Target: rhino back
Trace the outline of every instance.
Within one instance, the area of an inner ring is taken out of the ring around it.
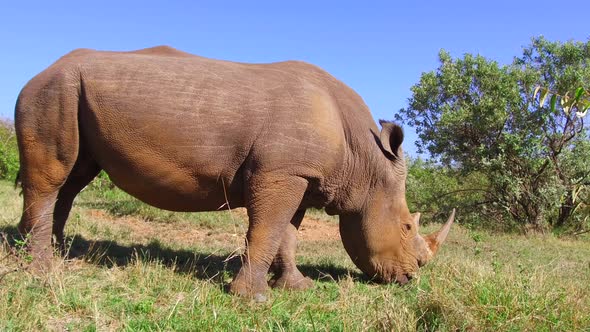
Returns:
[[[242,204],[244,179],[249,173],[266,171],[281,172],[306,177],[316,185],[314,196],[322,196],[325,203],[331,199],[335,184],[328,180],[343,167],[346,145],[346,129],[342,121],[342,103],[349,103],[347,93],[341,94],[342,84],[318,68],[301,62],[286,62],[266,65],[236,63],[196,57],[166,57],[147,54],[89,52],[74,62],[81,76],[83,105],[80,113],[81,133],[99,163],[119,186],[142,199],[143,193],[155,190],[161,192],[174,191],[179,201],[188,196],[187,202],[209,197],[211,202],[204,210],[223,201],[227,187],[236,207]],[[162,207],[188,211],[188,207]],[[147,197],[145,201],[158,206]]]

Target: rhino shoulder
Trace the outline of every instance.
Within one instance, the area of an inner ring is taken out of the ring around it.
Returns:
[[[85,48],[79,48],[71,51],[65,55],[60,58],[61,59],[75,58],[78,57],[99,52],[99,51],[93,49]]]
[[[272,65],[274,65],[290,71],[296,72],[299,74],[305,74],[306,76],[327,77],[332,77],[327,72],[318,66],[304,61],[298,60],[286,60],[288,61],[277,62]]]
[[[170,46],[164,45],[156,46],[137,50],[128,52],[129,53],[137,54],[154,55],[172,56],[181,57],[195,57],[195,55],[179,50]]]

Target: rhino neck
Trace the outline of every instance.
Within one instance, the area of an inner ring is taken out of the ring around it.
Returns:
[[[340,215],[354,213],[359,213],[365,210],[369,202],[376,192],[383,188],[385,180],[394,176],[386,173],[391,167],[390,161],[385,158],[375,140],[377,129],[373,123],[374,128],[368,128],[365,132],[370,133],[367,135],[351,135],[351,137],[347,137],[347,145],[345,150],[341,169],[335,178],[338,183],[336,194],[331,204],[326,207],[326,211],[330,214],[336,214]],[[403,190],[404,183],[403,180],[395,191]]]

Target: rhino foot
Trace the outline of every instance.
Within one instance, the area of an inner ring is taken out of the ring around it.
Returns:
[[[294,290],[304,290],[313,287],[313,281],[309,278],[304,276],[298,271],[291,273],[284,273],[277,278],[271,279],[268,285],[274,288]]]
[[[51,271],[55,266],[53,261],[53,257],[49,254],[41,254],[33,252],[29,256],[32,260],[30,264],[26,266],[26,270],[36,276],[40,277],[45,275]],[[51,253],[50,249],[45,251]]]
[[[268,287],[266,280],[265,275],[260,275],[248,273],[249,269],[247,267],[246,269],[242,268],[238,274],[234,279],[229,286],[229,292],[232,294],[247,298],[253,299],[256,302],[265,302],[267,298]]]

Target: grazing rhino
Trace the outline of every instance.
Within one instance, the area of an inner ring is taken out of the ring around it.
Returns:
[[[30,249],[33,256],[33,266],[42,270],[50,265],[52,231],[59,242],[63,241],[63,229],[75,196],[103,169],[122,190],[150,205],[171,211],[213,211],[224,207],[247,207],[249,221],[243,265],[229,287],[232,293],[248,296],[258,296],[265,293],[268,287],[266,276],[271,266],[276,270],[272,286],[293,289],[311,287],[311,281],[303,276],[295,265],[296,233],[307,208],[324,208],[330,214],[340,216],[340,233],[345,249],[358,268],[377,281],[405,283],[424,264],[430,260],[446,237],[454,218],[454,212],[440,231],[425,237],[418,235],[419,213],[410,214],[405,199],[406,167],[402,150],[403,132],[398,125],[383,120],[379,131],[365,103],[354,91],[318,67],[303,62],[291,61],[269,64],[248,64],[208,59],[163,46],[131,52],[107,52],[82,49],[67,54],[27,83],[20,93],[15,109],[15,123],[20,155],[20,178],[25,203],[19,229],[22,234],[31,233]]]

